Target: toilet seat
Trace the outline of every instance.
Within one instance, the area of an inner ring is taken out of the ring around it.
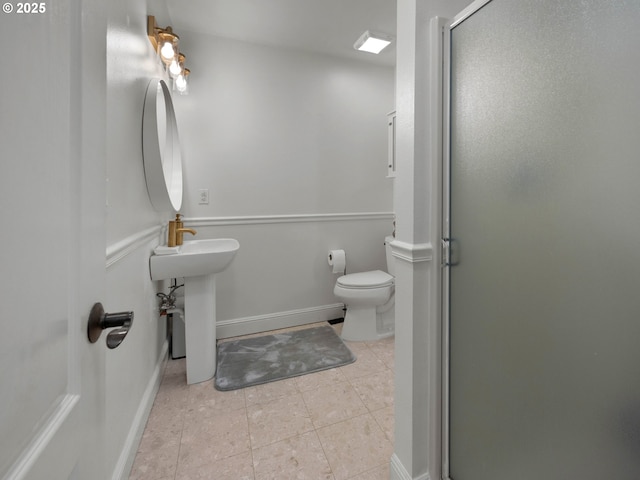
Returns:
[[[376,271],[361,272],[342,276],[337,279],[337,285],[347,289],[368,289],[385,287],[394,285],[394,276],[380,270],[374,270]]]

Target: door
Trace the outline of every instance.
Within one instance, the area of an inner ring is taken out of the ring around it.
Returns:
[[[96,53],[95,63],[104,65],[104,38],[100,49],[92,48],[100,39],[100,31],[85,31],[86,25],[81,23],[82,10],[88,2],[55,1],[35,4],[6,2],[0,17],[0,43],[5,46],[6,68],[1,82],[0,145],[1,158],[0,195],[2,226],[0,291],[2,326],[0,343],[0,477],[7,479],[104,479],[101,455],[104,430],[104,341],[91,345],[87,339],[87,319],[92,305],[105,297],[104,165],[104,81],[89,82],[91,75],[104,76],[104,66],[95,71],[89,70],[87,57]]]
[[[640,47],[640,2],[619,0],[557,1],[495,0],[477,2],[469,12],[455,21],[450,30],[450,135],[448,232],[452,257],[448,269],[448,444],[448,476],[454,480],[640,479]]]

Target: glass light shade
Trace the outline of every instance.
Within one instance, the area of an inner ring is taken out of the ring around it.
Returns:
[[[188,94],[188,76],[190,72],[189,69],[184,69],[183,73],[177,76],[174,82],[174,87],[177,92],[182,95]]]
[[[163,58],[163,60],[169,60],[174,58],[175,54],[174,49],[172,43],[168,42],[165,42],[162,46],[160,52],[160,53]]]
[[[183,73],[184,67],[184,62],[186,57],[181,53],[176,57],[174,57],[169,66],[169,70],[170,76],[174,79]]]
[[[167,27],[166,29],[159,32],[158,35],[158,39],[159,53],[163,62],[167,65],[169,65],[173,59],[178,56],[178,51],[179,37],[173,33],[171,27]]]
[[[180,75],[182,70],[175,58],[171,61],[171,62],[169,66],[169,71],[172,77],[176,77]]]

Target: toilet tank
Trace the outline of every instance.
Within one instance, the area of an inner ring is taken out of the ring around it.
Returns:
[[[386,263],[387,263],[387,272],[395,277],[395,262],[392,254],[392,250],[390,244],[394,240],[394,236],[386,236],[385,239]]]

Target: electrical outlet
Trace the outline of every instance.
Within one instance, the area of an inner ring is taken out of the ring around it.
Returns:
[[[200,189],[199,192],[199,204],[203,205],[204,204],[209,204],[209,190],[207,189]]]

